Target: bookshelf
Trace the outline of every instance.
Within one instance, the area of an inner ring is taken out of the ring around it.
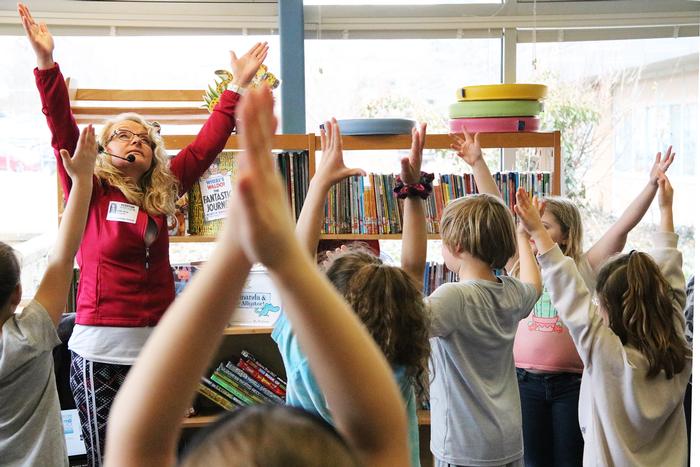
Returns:
[[[78,89],[74,81],[69,78],[65,81],[69,89],[72,110],[79,124],[100,123],[124,111],[135,111],[141,113],[146,119],[159,121],[163,126],[163,138],[168,151],[177,151],[195,140],[195,134],[181,134],[182,125],[199,126],[205,122],[209,115],[206,109],[201,109],[203,90],[134,90]],[[249,349],[269,365],[271,369],[281,376],[285,374],[281,357],[271,336],[272,327],[235,326],[226,328],[215,361],[240,353],[241,349]],[[541,132],[481,133],[480,138],[481,148],[550,148],[553,152],[551,188],[551,194],[561,195],[561,155],[560,132]],[[343,149],[351,151],[405,150],[411,147],[411,135],[384,135],[380,136],[343,136]],[[305,134],[275,135],[273,142],[273,150],[290,151],[306,150],[309,154],[309,179],[313,176],[316,164],[315,156],[321,145],[319,136],[313,133]],[[430,412],[419,409],[418,414],[423,465],[433,465],[428,445],[430,436]],[[401,238],[401,234],[322,234],[321,239],[348,240],[396,240]],[[183,419],[182,426],[188,431],[206,426],[216,420],[219,415],[202,415]],[[448,134],[428,134],[425,143],[425,149],[450,149],[451,139]],[[215,242],[216,236],[170,236],[170,241],[174,243],[197,242]],[[241,139],[236,135],[231,135],[225,146],[225,150],[241,150]],[[63,206],[60,183],[57,183],[59,221]],[[439,234],[429,234],[428,239],[439,239]]]

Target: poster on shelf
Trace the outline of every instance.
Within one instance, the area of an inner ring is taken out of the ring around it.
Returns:
[[[233,313],[229,322],[229,326],[273,326],[282,311],[281,298],[268,273],[265,269],[256,267],[250,273],[241,295],[240,302],[237,309]]]
[[[231,173],[223,173],[219,172],[217,164],[213,163],[210,167],[206,176],[201,178],[199,183],[202,196],[202,201],[204,209],[204,218],[206,222],[225,218],[227,214],[228,199],[230,198],[232,190]]]

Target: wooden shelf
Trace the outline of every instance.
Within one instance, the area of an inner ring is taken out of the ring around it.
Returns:
[[[402,234],[322,234],[320,238],[323,240],[398,240],[402,239]],[[216,241],[216,236],[186,235],[188,236],[170,236],[170,242],[175,243],[207,243]],[[438,234],[428,234],[427,239],[440,240],[440,235]]]
[[[215,242],[217,237],[214,236],[185,235],[187,236],[170,236],[169,238],[171,243],[204,243]]]
[[[183,428],[199,428],[207,426],[211,424],[219,418],[220,414],[215,415],[205,416],[196,416],[183,419],[183,425],[182,423]]]
[[[247,335],[268,334],[272,334],[273,327],[244,326],[234,326],[225,328],[223,335]]]
[[[202,416],[196,416],[184,419],[183,424],[183,428],[199,428],[207,426],[216,421],[220,414],[216,415]],[[418,426],[430,426],[430,411],[426,410],[418,410]]]

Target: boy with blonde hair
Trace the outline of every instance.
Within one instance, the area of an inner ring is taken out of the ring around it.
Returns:
[[[519,321],[528,315],[541,293],[541,277],[526,232],[516,231],[512,215],[502,201],[491,195],[481,194],[464,197],[451,202],[444,211],[440,227],[444,260],[449,269],[459,274],[459,282],[443,284],[426,300],[431,314],[431,343],[433,374],[430,390],[431,414],[431,449],[436,459],[436,465],[501,466],[522,465],[523,455],[520,403],[513,356],[513,344]],[[515,254],[516,247],[521,257],[521,280],[505,276],[496,276],[493,270],[503,268],[510,257]]]

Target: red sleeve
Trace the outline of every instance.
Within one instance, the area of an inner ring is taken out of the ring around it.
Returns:
[[[79,137],[79,130],[71,110],[68,92],[65,81],[58,64],[53,68],[45,70],[34,69],[35,78],[42,105],[42,112],[46,117],[49,128],[52,134],[52,145],[57,163],[57,169],[65,197],[69,194],[71,184],[71,180],[65,170],[59,153],[59,149],[66,149],[72,154],[76,147]]]
[[[222,94],[219,102],[193,142],[179,152],[170,162],[170,168],[172,172],[180,181],[180,196],[188,191],[191,187],[201,176],[223,149],[235,125],[235,110],[240,98],[239,94],[227,90]]]

